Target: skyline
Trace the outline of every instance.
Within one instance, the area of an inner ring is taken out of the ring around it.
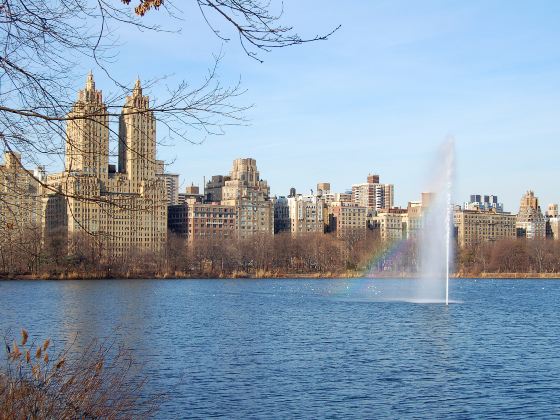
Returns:
[[[559,412],[560,190],[556,186],[560,132],[560,1],[506,0],[192,0],[2,0],[3,48],[0,58],[0,294],[5,361],[0,368],[0,420],[4,418],[389,418],[547,418]]]
[[[270,180],[273,195],[285,195],[291,186],[304,193],[320,181],[331,182],[333,190],[343,191],[372,172],[380,173],[382,182],[396,184],[395,203],[401,206],[419,197],[440,143],[450,134],[456,139],[457,167],[455,201],[461,202],[474,193],[498,195],[508,211],[516,211],[522,193],[532,188],[540,198],[542,206],[560,201],[560,195],[550,180],[556,178],[554,153],[546,153],[560,134],[555,110],[560,104],[559,82],[555,76],[560,68],[560,55],[556,47],[560,31],[555,25],[560,6],[552,2],[540,2],[537,7],[519,2],[492,2],[425,2],[421,5],[399,2],[358,3],[345,7],[335,2],[285,2],[285,21],[292,23],[303,37],[323,33],[341,24],[342,28],[326,41],[261,54],[262,65],[246,56],[234,40],[223,46],[224,56],[220,72],[225,83],[240,78],[247,92],[238,103],[256,105],[246,113],[251,125],[226,128],[225,136],[208,138],[200,147],[178,142],[172,147],[159,147],[159,158],[173,162],[169,170],[181,174],[183,185],[202,184],[202,177],[228,172],[232,159],[246,155],[258,160],[264,179]],[[155,39],[139,37],[132,33],[120,33],[122,46],[114,73],[120,80],[133,82],[138,72],[143,80],[174,73],[162,86],[154,86],[149,95],[157,98],[175,80],[199,81],[211,61],[211,53],[219,51],[223,43],[211,33],[194,9],[186,4],[183,16],[190,29],[181,34],[162,34]],[[94,68],[100,88],[110,93],[110,82]],[[148,16],[152,21],[165,21],[162,13]],[[150,53],[150,60],[137,52],[140,46]],[[196,32],[207,36],[191,37]]]

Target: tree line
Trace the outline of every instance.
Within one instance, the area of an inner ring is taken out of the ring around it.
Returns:
[[[514,273],[543,274],[560,273],[560,241],[548,239],[533,239],[517,238],[476,244],[466,247],[458,251],[456,257],[457,273],[471,276],[486,273]]]
[[[457,276],[472,277],[490,275],[522,274],[526,276],[560,274],[560,241],[548,239],[536,239],[516,238],[499,240],[494,242],[484,242],[472,244],[462,247],[455,247],[454,257],[451,270]],[[403,243],[391,244],[387,245],[381,257],[376,259],[369,269],[370,274],[399,275],[414,275],[421,272],[421,250],[419,244],[414,240],[408,240]]]
[[[416,241],[383,242],[374,230],[366,233],[350,232],[340,238],[332,234],[310,233],[293,236],[289,233],[273,235],[258,234],[246,239],[199,239],[194,244],[188,243],[186,239],[169,232],[165,246],[157,252],[131,248],[121,255],[115,255],[103,246],[103,242],[88,234],[75,234],[69,238],[64,234],[53,234],[43,242],[40,228],[30,228],[0,237],[0,277],[7,278],[21,277],[40,278],[201,278],[317,276],[325,277],[371,275],[388,277],[413,276],[421,271],[421,251]],[[453,270],[458,276],[477,276],[485,273],[508,274],[543,274],[560,273],[560,241],[518,239],[479,243],[456,249]]]
[[[122,255],[114,255],[103,246],[103,242],[88,234],[77,234],[67,238],[63,233],[51,235],[45,241],[41,241],[40,229],[27,229],[16,238],[0,238],[0,276],[6,278],[27,276],[33,278],[101,278],[191,277],[275,277],[311,275],[328,276],[346,275],[350,272],[360,273],[366,269],[370,255],[378,251],[383,245],[373,231],[364,235],[351,232],[341,237],[331,234],[318,234],[313,233],[296,236],[286,233],[275,235],[257,234],[245,239],[199,239],[193,244],[187,244],[186,239],[169,232],[165,246],[159,251],[148,251],[132,248]]]

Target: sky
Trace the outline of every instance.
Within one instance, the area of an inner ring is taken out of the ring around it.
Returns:
[[[456,151],[455,202],[467,201],[469,194],[498,194],[507,211],[516,212],[523,192],[533,188],[544,210],[547,204],[560,202],[559,175],[560,163],[560,1],[434,1],[383,1],[285,0],[283,21],[304,37],[328,32],[340,24],[341,28],[329,40],[260,53],[262,64],[246,56],[235,38],[225,44],[212,33],[191,3],[186,1],[177,21],[159,12],[148,17],[170,29],[182,27],[181,33],[152,34],[120,29],[120,50],[113,66],[114,73],[121,81],[168,76],[165,82],[151,88],[150,97],[163,97],[166,86],[184,80],[196,83],[202,79],[215,54],[222,50],[224,55],[219,72],[224,85],[240,80],[247,92],[235,101],[240,105],[254,105],[246,114],[248,125],[228,128],[223,136],[211,137],[198,146],[178,140],[159,148],[157,156],[171,162],[169,171],[181,174],[182,188],[193,183],[202,187],[203,177],[229,173],[234,158],[255,157],[262,178],[268,181],[273,195],[286,195],[292,186],[302,194],[314,190],[317,182],[330,182],[334,191],[346,191],[354,183],[365,182],[368,173],[379,173],[382,182],[395,184],[395,205],[406,206],[408,201],[418,200],[435,165],[438,148],[447,137],[454,137]],[[96,73],[97,88],[110,90],[110,83]],[[165,140],[166,131],[159,127],[158,138]],[[225,34],[235,35],[219,23]]]

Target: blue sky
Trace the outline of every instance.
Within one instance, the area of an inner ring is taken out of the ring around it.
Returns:
[[[456,202],[463,202],[471,193],[498,194],[508,211],[517,211],[519,200],[525,190],[534,189],[543,206],[560,200],[558,182],[560,167],[560,2],[554,1],[329,1],[284,1],[284,22],[294,26],[304,37],[326,32],[341,23],[342,27],[330,40],[263,53],[264,64],[246,57],[235,39],[222,47],[225,54],[220,72],[225,83],[240,80],[247,91],[238,104],[255,104],[247,114],[251,125],[229,128],[224,136],[210,138],[198,146],[179,142],[159,149],[159,157],[173,161],[171,170],[181,174],[183,186],[192,182],[202,185],[203,176],[228,173],[236,157],[256,157],[262,178],[268,180],[273,194],[285,195],[291,186],[306,193],[319,181],[330,182],[335,191],[346,191],[352,183],[363,182],[369,172],[380,173],[382,182],[395,184],[396,204],[403,205],[418,198],[429,175],[439,145],[449,134],[455,137],[457,155]],[[220,50],[222,44],[204,24],[197,9],[187,5],[180,21],[171,21],[162,15],[150,17],[172,27],[183,26],[182,33],[149,35],[120,31],[122,47],[114,71],[119,80],[150,79],[167,73],[169,85],[182,79],[198,82],[211,62],[211,54]],[[163,95],[164,86],[154,87],[149,95],[156,97]],[[97,79],[99,89],[109,85],[100,74]]]

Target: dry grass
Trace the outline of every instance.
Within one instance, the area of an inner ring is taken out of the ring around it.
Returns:
[[[248,278],[249,276],[247,272],[242,270],[234,270],[231,275],[231,278]]]
[[[70,352],[72,346],[56,354],[51,351],[51,344],[48,339],[41,343],[29,342],[28,331],[22,330],[20,341],[5,340],[6,361],[0,372],[0,419],[34,419],[55,418],[59,419],[96,418],[114,419],[119,418],[147,418],[157,410],[156,398],[146,398],[143,394],[145,380],[136,370],[130,354],[121,348],[94,341],[81,352]]]

